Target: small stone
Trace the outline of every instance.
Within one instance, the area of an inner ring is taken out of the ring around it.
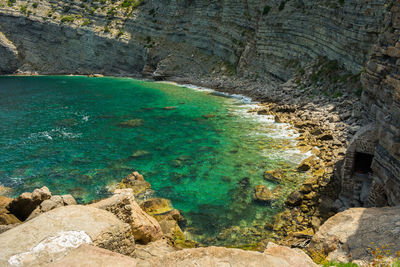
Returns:
[[[202,116],[207,119],[209,118],[213,118],[217,116],[213,114],[207,114]]]
[[[302,194],[298,191],[294,191],[288,196],[286,201],[285,203],[290,206],[297,206],[301,204],[303,198],[303,194]]]
[[[173,110],[177,108],[176,106],[168,106],[163,108],[165,110]]]
[[[272,193],[270,189],[263,185],[259,185],[254,188],[254,198],[256,201],[263,202],[268,202],[274,199],[274,195]]]
[[[42,202],[40,206],[40,210],[43,212],[46,212],[51,210],[57,207],[58,207],[63,205],[60,205],[60,204],[53,201],[49,199],[50,200],[46,200]]]
[[[318,140],[325,141],[332,140],[334,139],[332,134],[328,133],[324,133],[322,134],[317,137]]]
[[[61,196],[63,201],[64,205],[77,205],[77,203],[75,199],[72,195],[68,194],[67,195],[63,195]]]
[[[118,124],[119,127],[128,128],[132,128],[141,126],[143,124],[143,120],[139,119],[130,119],[132,120],[125,121]]]
[[[264,179],[270,181],[276,182],[280,182],[284,176],[284,172],[283,171],[279,169],[274,169],[276,170],[269,170],[264,172]]]

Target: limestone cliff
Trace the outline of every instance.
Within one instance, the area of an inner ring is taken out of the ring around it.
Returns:
[[[34,8],[34,1],[18,1],[9,8],[5,0],[0,12],[0,30],[16,46],[18,53],[19,69],[51,73],[82,73],[99,72],[109,74],[135,74],[141,71],[146,64],[150,67],[172,75],[188,73],[181,69],[185,65],[195,70],[199,74],[209,73],[216,70],[223,63],[228,64],[225,69],[252,77],[272,75],[286,81],[297,68],[316,56],[327,56],[331,59],[335,59],[351,71],[358,72],[363,68],[373,44],[377,39],[381,22],[386,11],[385,0],[371,1],[348,0],[343,2],[331,0],[318,1],[302,0],[291,1],[233,0],[218,1],[204,0],[146,0],[135,10],[131,11],[121,8],[121,1],[104,1],[104,6],[77,1],[42,1]]]
[[[386,16],[384,23],[385,28],[380,37],[378,42],[374,47],[373,53],[367,64],[366,72],[362,78],[365,90],[362,101],[365,106],[369,108],[370,115],[373,116],[377,124],[377,134],[378,142],[374,151],[374,158],[372,163],[372,167],[374,174],[374,180],[378,187],[384,189],[389,205],[400,205],[400,66],[400,42],[399,38],[400,30],[400,1],[394,1],[390,11]]]

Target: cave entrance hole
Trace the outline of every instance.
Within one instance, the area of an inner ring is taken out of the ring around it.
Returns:
[[[354,167],[354,171],[357,173],[365,174],[373,172],[372,171],[371,166],[373,159],[373,155],[365,153],[357,152],[356,152],[355,156]]]

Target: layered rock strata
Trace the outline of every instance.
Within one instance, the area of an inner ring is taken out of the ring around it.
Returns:
[[[366,72],[361,76],[365,91],[363,95],[362,102],[368,109],[370,115],[375,119],[377,127],[375,134],[378,140],[373,152],[372,171],[373,169],[373,181],[376,185],[371,192],[371,201],[383,194],[387,197],[387,204],[392,205],[400,205],[400,42],[399,38],[400,34],[400,3],[397,1],[393,1],[390,12],[386,14],[384,25],[384,30],[380,36],[379,40],[374,47],[372,55],[366,66]]]

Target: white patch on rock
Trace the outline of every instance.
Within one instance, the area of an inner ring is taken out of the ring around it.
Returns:
[[[60,231],[56,236],[52,236],[45,239],[35,246],[28,251],[14,255],[9,258],[8,263],[12,266],[22,266],[27,258],[30,260],[38,257],[41,253],[51,254],[55,254],[60,253],[66,251],[71,248],[76,248],[83,244],[88,244],[92,242],[91,238],[83,231]]]

